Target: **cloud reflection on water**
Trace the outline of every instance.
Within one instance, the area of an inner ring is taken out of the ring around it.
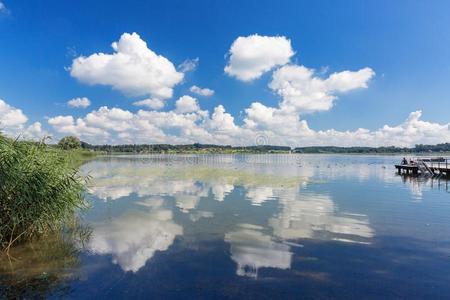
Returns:
[[[341,212],[330,195],[314,193],[305,190],[311,180],[305,174],[317,173],[316,166],[303,170],[294,164],[279,165],[253,162],[242,166],[230,164],[228,159],[226,164],[209,166],[204,164],[168,164],[138,163],[131,158],[104,162],[99,160],[86,165],[84,169],[90,169],[93,179],[90,189],[91,194],[113,206],[121,199],[133,199],[130,205],[111,220],[94,222],[93,227],[93,235],[89,248],[95,254],[111,254],[114,260],[123,270],[136,272],[146,264],[154,255],[156,251],[165,251],[171,246],[177,236],[181,236],[194,223],[199,221],[206,222],[202,230],[207,232],[209,224],[216,224],[216,218],[226,214],[223,223],[236,218],[238,222],[217,225],[224,239],[230,246],[231,258],[237,265],[236,275],[257,277],[258,269],[268,267],[288,270],[291,266],[292,254],[291,248],[299,239],[312,239],[331,240],[339,242],[369,243],[375,234],[366,215]],[[268,200],[277,203],[262,225],[258,217],[259,207],[263,207]],[[362,179],[372,175],[373,171],[359,164],[357,170],[362,170]],[[238,198],[239,207],[226,207],[227,197]],[[217,203],[206,210],[199,205],[203,203]],[[247,211],[244,217],[239,217],[241,210]],[[177,219],[186,214],[188,219]],[[172,201],[173,205],[168,205]]]
[[[370,225],[366,215],[345,214],[339,213],[339,211],[329,195],[319,195],[310,193],[304,197],[299,194],[294,194],[290,191],[286,190],[279,197],[279,201],[281,205],[281,210],[277,215],[269,220],[269,224],[273,229],[274,235],[282,239],[291,240],[305,238],[314,238],[338,240],[344,240],[350,242],[366,242],[374,236],[374,232]]]
[[[166,251],[174,241],[175,237],[183,234],[183,228],[175,223],[174,224],[172,211],[161,207],[162,203],[159,198],[154,202],[150,199],[149,201],[140,203],[145,209],[133,212],[128,212],[113,219],[109,222],[97,225],[93,225],[93,233],[88,247],[90,251],[96,254],[111,254],[113,258],[113,262],[117,264],[125,271],[137,272],[147,261],[151,259],[156,251]]]
[[[282,269],[289,269],[291,265],[292,255],[289,246],[284,244],[273,241],[272,237],[261,232],[263,228],[258,226],[247,224],[239,224],[237,230],[225,234],[225,241],[231,244],[231,257],[237,264],[236,274],[240,276],[247,276],[256,278],[258,274],[258,268],[267,267]]]

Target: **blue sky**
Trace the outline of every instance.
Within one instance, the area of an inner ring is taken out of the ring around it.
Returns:
[[[135,101],[155,97],[151,94],[133,95],[113,88],[109,85],[87,84],[72,76],[69,69],[76,58],[102,52],[112,54],[111,43],[119,40],[123,33],[137,33],[152,51],[165,57],[177,68],[184,60],[199,58],[197,68],[184,74],[183,81],[173,86],[173,95],[164,99],[165,107],[160,111],[173,111],[177,100],[184,95],[194,96],[201,109],[213,113],[215,107],[222,105],[240,127],[245,125],[246,110],[256,101],[267,107],[277,107],[284,97],[269,87],[274,72],[285,64],[278,64],[254,80],[244,81],[225,73],[224,68],[230,61],[230,47],[237,38],[251,36],[284,37],[289,40],[294,53],[287,64],[302,65],[316,71],[316,76],[324,79],[335,72],[354,71],[369,68],[376,74],[367,81],[367,86],[336,94],[332,108],[306,112],[297,110],[300,121],[305,121],[314,132],[330,130],[355,132],[359,127],[375,132],[387,124],[393,127],[403,123],[413,111],[422,111],[421,118],[433,125],[441,125],[443,143],[448,138],[450,77],[450,20],[447,16],[450,6],[448,1],[364,1],[306,1],[129,1],[68,1],[2,0],[4,8],[0,15],[0,98],[12,108],[20,109],[27,118],[25,127],[34,122],[40,122],[44,130],[57,137],[72,132],[48,125],[48,118],[71,115],[75,120],[102,106],[116,107],[134,114],[144,108],[133,105]],[[251,134],[261,132],[274,142],[290,144],[327,143],[320,139],[302,139],[307,134],[278,140],[271,137],[283,135],[282,131],[260,127]],[[211,141],[211,137],[203,139],[196,136],[188,138],[177,128],[164,128],[157,126],[166,134],[176,134],[183,139],[166,139],[170,142]],[[67,100],[86,96],[92,104],[85,109],[75,109],[67,105]],[[188,91],[192,84],[214,90],[214,95],[209,97],[196,96]],[[373,144],[374,142],[348,135],[346,144]],[[434,142],[439,140],[424,140],[423,134],[413,139],[403,139],[399,145],[425,141]],[[239,138],[217,139],[218,142],[242,143],[246,138],[240,133]],[[105,141],[120,140],[115,131]],[[381,141],[395,144],[392,136]],[[149,139],[149,143],[162,141]]]

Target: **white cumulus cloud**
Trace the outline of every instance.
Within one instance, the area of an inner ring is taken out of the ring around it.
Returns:
[[[16,127],[14,128],[20,127],[25,124],[28,120],[28,119],[22,111],[22,110],[11,106],[4,101],[5,100],[0,99],[0,127],[8,128],[11,127]]]
[[[233,43],[229,51],[229,61],[224,70],[229,75],[243,81],[250,81],[258,78],[264,73],[277,66],[280,66],[288,63],[290,59],[294,54],[290,40],[283,36],[261,36],[256,34],[245,37],[238,37]]]
[[[147,43],[136,33],[124,33],[118,42],[111,43],[114,51],[112,54],[96,53],[86,57],[81,56],[73,60],[70,70],[70,75],[82,82],[92,85],[98,84],[111,86],[115,89],[134,96],[143,95],[150,95],[159,99],[164,99],[172,97],[173,87],[183,80],[184,74],[177,71],[173,63],[163,56],[157,54],[147,47]]]
[[[335,73],[324,79],[315,75],[314,70],[306,68],[305,66],[293,65],[286,65],[275,71],[272,76],[272,80],[269,85],[270,88],[283,98],[280,104],[281,109],[288,111],[295,111],[300,113],[304,113],[318,111],[323,111],[331,109],[337,93],[342,93],[361,88],[367,88],[368,81],[375,75],[374,71],[368,67],[355,71],[346,71]]]
[[[267,138],[269,144],[295,146],[331,145],[342,146],[384,146],[388,145],[405,146],[413,146],[418,143],[431,144],[450,142],[450,124],[440,124],[422,120],[420,111],[412,112],[405,121],[397,125],[385,125],[375,131],[362,128],[352,131],[339,131],[332,129],[318,131],[311,129],[306,121],[301,119],[298,114],[286,112],[277,108],[269,107],[257,102],[253,103],[245,112],[243,125],[236,124],[234,117],[221,105],[217,106],[211,115],[206,111],[200,109],[196,100],[181,100],[186,103],[177,105],[179,110],[168,111],[140,110],[136,113],[117,108],[102,107],[89,113],[84,117],[76,119],[71,116],[57,116],[47,121],[55,131],[64,135],[73,134],[88,142],[96,144],[107,143],[113,144],[128,143],[170,143],[175,144],[198,143],[206,143],[240,145],[255,145],[257,137],[263,135]]]
[[[87,97],[77,97],[79,98],[74,98],[68,101],[67,103],[70,107],[79,108],[88,108],[86,107],[90,106],[91,102]]]
[[[158,110],[163,108],[165,104],[164,103],[162,100],[158,99],[152,99],[148,98],[150,99],[146,99],[134,102],[133,105],[138,106],[142,106],[147,107],[151,109]]]
[[[176,112],[179,113],[189,113],[198,111],[200,109],[198,103],[196,99],[190,96],[185,95],[185,96],[180,97],[176,102]]]
[[[0,132],[15,138],[18,137],[25,139],[38,140],[50,134],[43,130],[40,122],[35,122],[27,126],[28,118],[22,111],[22,110],[14,107],[5,102],[4,100],[0,99]]]
[[[214,94],[214,90],[207,88],[202,88],[195,85],[193,86],[191,86],[190,89],[191,92],[201,96],[208,97],[213,95]]]
[[[123,34],[119,42],[113,44],[115,54],[100,53],[74,60],[71,71],[74,77],[92,84],[107,84],[123,91],[138,94],[149,94],[151,98],[134,102],[133,105],[146,107],[137,112],[133,112],[119,108],[102,107],[78,118],[71,116],[55,116],[47,121],[59,135],[73,134],[93,144],[152,143],[186,144],[196,143],[243,145],[256,145],[259,137],[264,137],[265,142],[272,145],[305,146],[324,145],[347,146],[413,146],[418,143],[431,144],[450,142],[450,123],[441,124],[423,120],[421,111],[412,112],[400,125],[385,125],[378,129],[370,130],[363,127],[352,131],[322,130],[313,130],[301,116],[307,113],[330,110],[338,97],[354,90],[367,88],[375,73],[370,67],[364,67],[358,70],[345,70],[327,75],[301,65],[291,64],[290,60],[294,53],[289,39],[281,36],[273,37],[255,35],[237,38],[231,46],[229,60],[224,72],[241,80],[250,81],[273,69],[272,78],[268,86],[280,99],[278,105],[272,106],[256,101],[242,111],[242,122],[236,121],[234,116],[227,112],[224,105],[217,105],[212,111],[202,110],[196,98],[185,95],[176,100],[174,110],[159,111],[164,105],[164,99],[171,97],[173,87],[183,79],[183,73],[177,72],[172,63],[150,50],[137,34]],[[3,111],[0,101],[0,113],[9,122],[20,122],[16,126],[23,126],[27,119],[13,121],[11,114],[21,115],[21,110],[3,105]],[[214,91],[193,85],[189,91],[204,96],[212,95]],[[189,71],[199,60],[187,61],[178,68],[185,72]]]

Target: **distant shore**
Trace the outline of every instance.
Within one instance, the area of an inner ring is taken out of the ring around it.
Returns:
[[[450,155],[450,143],[446,143],[434,145],[417,145],[411,148],[390,146],[382,147],[347,147],[325,146],[297,147],[293,148],[286,146],[265,145],[247,146],[214,145],[210,144],[195,144],[181,145],[159,144],[139,144],[117,145],[92,145],[81,141],[81,147],[86,150],[96,152],[100,151],[104,153],[113,154],[208,154],[261,154],[265,153],[282,154],[294,153],[307,154],[379,154],[418,155]]]

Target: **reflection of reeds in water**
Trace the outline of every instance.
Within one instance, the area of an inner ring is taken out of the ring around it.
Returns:
[[[5,253],[0,254],[0,298],[14,299],[29,298],[42,298],[52,293],[58,292],[64,294],[66,286],[65,283],[68,279],[74,278],[80,265],[79,254],[84,245],[90,239],[91,229],[88,227],[82,226],[77,222],[73,222],[63,231],[59,231],[40,239],[35,239],[29,242],[11,248],[9,256]]]

